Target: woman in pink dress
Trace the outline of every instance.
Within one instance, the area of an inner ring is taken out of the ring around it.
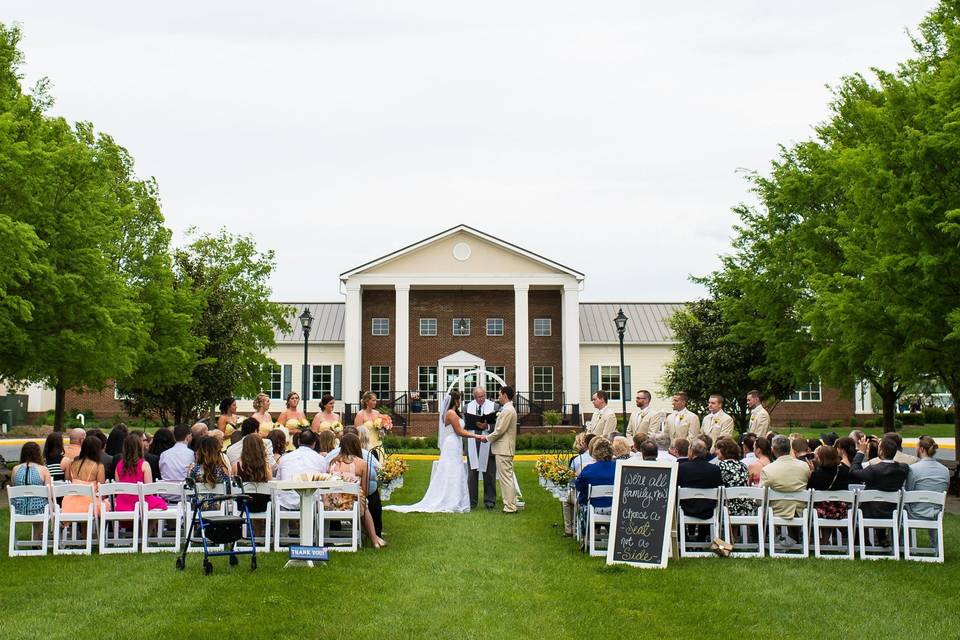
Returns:
[[[140,436],[136,434],[129,434],[124,441],[121,459],[118,463],[115,472],[115,478],[117,482],[132,483],[149,483],[153,481],[150,467],[143,457],[143,442]],[[135,494],[117,494],[115,498],[115,511],[133,511],[139,500],[139,496]],[[145,496],[147,510],[166,510],[168,505],[162,497],[154,495]]]

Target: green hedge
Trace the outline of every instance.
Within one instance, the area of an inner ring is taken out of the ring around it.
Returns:
[[[523,451],[538,450],[548,450],[560,448],[572,450],[573,440],[573,435],[530,434],[517,436],[517,450]],[[416,450],[420,449],[435,450],[438,445],[436,436],[432,436],[421,438],[394,436],[388,436],[383,439],[384,447],[388,450]]]
[[[955,420],[955,415],[953,411],[947,411],[938,407],[925,407],[922,412],[925,423],[932,424],[953,424]]]

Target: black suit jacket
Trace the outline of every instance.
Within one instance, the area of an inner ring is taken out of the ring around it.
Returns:
[[[857,453],[852,463],[850,474],[850,481],[863,483],[866,490],[893,492],[900,491],[907,477],[909,467],[903,464],[890,461],[870,465],[866,468],[862,467],[863,453]],[[861,507],[864,516],[868,518],[885,518],[890,517],[894,510],[896,505],[888,503],[863,503]]]
[[[693,488],[714,488],[722,486],[723,482],[719,466],[712,464],[703,458],[696,458],[678,466],[678,486]],[[698,518],[710,518],[716,506],[716,501],[696,498],[681,501],[681,507],[686,515]]]

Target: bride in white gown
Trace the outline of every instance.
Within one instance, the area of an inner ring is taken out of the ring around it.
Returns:
[[[384,510],[399,512],[444,512],[461,513],[470,511],[467,471],[463,459],[463,450],[462,437],[476,437],[463,429],[458,410],[460,405],[461,397],[459,391],[453,390],[449,395],[445,396],[439,418],[439,431],[438,444],[440,451],[440,456],[423,499],[416,504],[384,506]]]

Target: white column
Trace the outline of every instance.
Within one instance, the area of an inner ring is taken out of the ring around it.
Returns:
[[[515,296],[515,332],[515,391],[527,393],[531,391],[529,383],[529,339],[528,284],[514,284]]]
[[[567,404],[575,404],[580,402],[579,319],[579,284],[565,284],[562,294],[562,370],[564,401]]]
[[[396,392],[408,391],[409,383],[409,300],[410,284],[395,284],[395,362],[392,386]]]
[[[343,386],[343,400],[347,403],[358,403],[362,384],[361,352],[362,324],[361,290],[359,285],[353,285],[347,284],[346,289],[345,320],[344,342],[345,352]]]

